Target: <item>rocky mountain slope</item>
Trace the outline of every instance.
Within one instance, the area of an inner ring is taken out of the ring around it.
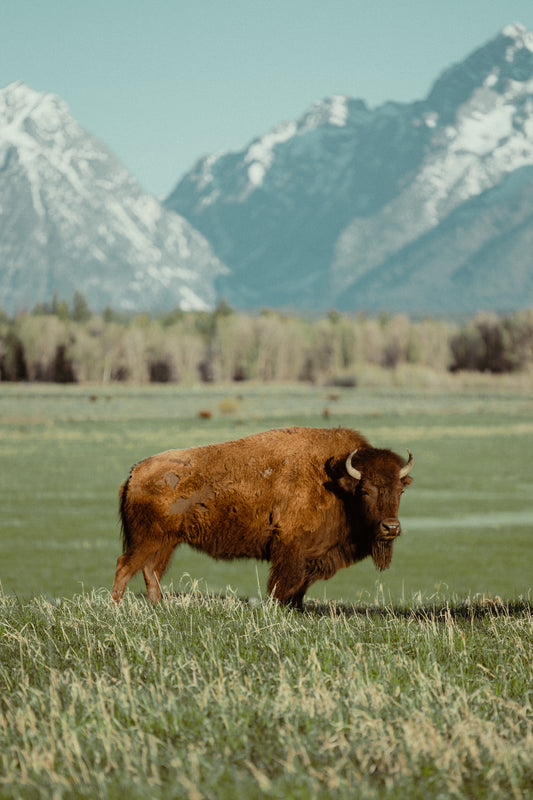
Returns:
[[[239,153],[216,154],[201,160],[181,179],[166,201],[167,207],[183,215],[209,239],[218,257],[232,269],[221,281],[220,290],[233,305],[248,307],[268,306],[323,310],[334,306],[342,310],[404,310],[412,312],[472,312],[481,308],[505,311],[533,304],[533,34],[517,24],[508,26],[493,40],[441,75],[426,99],[410,104],[387,103],[372,110],[362,101],[336,95],[316,104],[298,120],[279,126]]]
[[[226,270],[203,236],[181,217],[167,210],[153,197],[144,193],[125,169],[107,149],[78,125],[63,102],[53,95],[38,93],[17,82],[0,91],[0,308],[11,313],[30,308],[37,302],[50,300],[53,294],[69,300],[75,290],[83,291],[90,306],[99,310],[109,305],[116,309],[210,308],[216,300],[215,279]]]

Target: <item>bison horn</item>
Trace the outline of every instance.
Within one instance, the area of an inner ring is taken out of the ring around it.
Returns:
[[[361,480],[362,476],[361,472],[354,468],[352,464],[352,460],[353,456],[357,453],[357,449],[350,453],[346,460],[345,464],[347,473],[353,478],[357,480]]]
[[[399,475],[400,479],[402,479],[407,476],[411,469],[413,465],[414,460],[411,451],[407,450],[408,454],[409,452],[409,457],[408,461],[405,466],[401,468]]]

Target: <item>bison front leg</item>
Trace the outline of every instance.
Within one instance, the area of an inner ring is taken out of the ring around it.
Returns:
[[[268,592],[282,604],[294,606],[301,611],[303,607],[303,598],[308,586],[305,569],[305,560],[298,546],[287,546],[277,542],[272,548],[271,557],[272,564],[267,585]]]

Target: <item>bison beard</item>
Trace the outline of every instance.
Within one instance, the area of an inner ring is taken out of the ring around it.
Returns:
[[[391,564],[393,552],[393,547],[392,542],[389,541],[375,540],[372,545],[372,558],[375,565],[380,571],[387,569]]]
[[[390,450],[373,448],[360,433],[346,428],[329,429],[293,428],[269,431],[222,444],[167,451],[135,464],[119,492],[123,539],[123,554],[118,558],[112,595],[119,602],[131,577],[142,569],[151,603],[161,600],[160,581],[176,547],[183,542],[218,559],[253,558],[271,561],[268,591],[281,602],[301,608],[304,594],[315,580],[331,578],[339,568],[348,566],[370,555],[380,571],[391,564],[393,540],[401,533],[397,516],[401,494],[412,480],[409,474],[413,461],[410,452],[408,462]]]

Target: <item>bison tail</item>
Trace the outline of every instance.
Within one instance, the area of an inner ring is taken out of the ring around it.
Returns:
[[[119,513],[121,524],[121,530],[123,553],[125,553],[130,542],[130,534],[126,510],[126,504],[128,488],[131,475],[121,484],[119,491]]]

